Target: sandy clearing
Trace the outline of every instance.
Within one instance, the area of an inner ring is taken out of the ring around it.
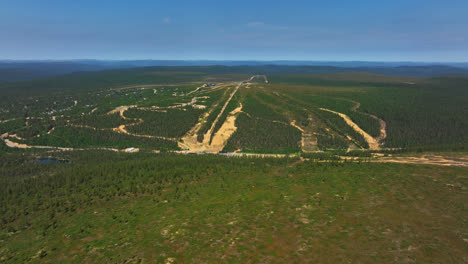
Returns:
[[[55,127],[52,127],[47,133],[47,134],[51,134],[55,129]]]
[[[24,140],[24,138],[20,137],[15,134],[11,134],[11,135],[8,136],[14,138],[15,138],[19,140]]]
[[[386,122],[383,120],[374,115],[370,114],[366,114],[369,116],[379,121],[380,127],[380,134],[376,139],[379,143],[383,141],[387,136],[386,129]]]
[[[247,81],[247,82],[251,82],[254,78],[263,78],[265,83],[269,83],[268,79],[267,79],[266,75],[253,75],[255,76],[251,76]]]
[[[346,115],[329,109],[323,108],[318,108],[321,110],[330,112],[340,116],[340,117],[344,119],[346,123],[350,126],[357,132],[362,135],[368,144],[370,150],[380,150],[379,142],[363,130],[356,124]]]
[[[0,135],[0,139],[4,141],[7,146],[11,148],[28,149],[36,148],[37,149],[48,149],[62,151],[84,150],[107,150],[116,152],[123,151],[125,150],[118,150],[120,149],[102,147],[102,148],[98,147],[86,148],[78,148],[64,147],[44,146],[40,146],[23,144],[15,142],[12,141],[4,138],[8,136],[8,133],[7,133]]]
[[[296,120],[294,120],[290,122],[290,125],[296,128],[302,132],[304,132],[304,129],[303,129],[296,124]]]
[[[171,141],[177,141],[177,138],[172,138],[160,136],[150,135],[139,134],[128,132],[130,131],[126,130],[126,127],[131,126],[137,125],[142,123],[143,121],[142,119],[138,119],[142,122],[140,122],[124,125],[120,125],[119,127],[111,129],[114,131],[119,133],[126,134],[131,136],[149,138],[153,138]]]
[[[197,97],[193,97],[190,102],[183,103],[179,103],[175,105],[162,107],[158,106],[144,107],[140,107],[134,106],[138,109],[142,110],[163,111],[167,111],[167,109],[171,109],[182,108],[187,106],[191,106],[195,105],[198,101],[200,99],[207,99],[210,97],[208,96],[201,96]],[[113,110],[114,111],[117,109]]]
[[[301,148],[303,152],[314,152],[319,151],[318,145],[318,141],[316,135],[313,130],[313,128],[309,126],[304,128],[303,128],[296,124],[296,120],[293,120],[290,124],[294,127],[301,131]],[[311,125],[312,123],[312,118],[309,114],[308,120]]]
[[[135,105],[130,105],[128,106],[121,106],[117,107],[113,110],[112,110],[106,114],[108,114],[108,115],[116,113],[120,113],[120,115],[123,119],[127,119],[126,118],[123,114],[125,111],[131,108],[138,107]]]
[[[320,150],[318,146],[318,141],[313,124],[313,120],[311,115],[309,113],[308,119],[309,125],[310,126],[306,127],[305,131],[302,136],[301,140],[302,150],[305,152],[313,152],[320,151]]]
[[[414,157],[408,156],[403,156],[381,157],[377,157],[376,159],[372,159],[371,162],[386,163],[395,163],[412,164],[427,165],[450,166],[464,167],[468,167],[468,156],[459,156],[455,157],[436,155],[432,155],[412,156]]]
[[[138,89],[142,90],[147,89],[151,89],[154,87],[166,87],[183,86],[195,84],[197,83],[189,82],[187,83],[183,83],[165,84],[149,84],[135,85],[119,87],[114,88],[110,88],[109,91],[116,91],[130,89]]]
[[[376,138],[375,138],[379,143],[384,140],[387,136],[386,129],[386,122],[380,118],[372,114],[366,113],[359,111],[359,113],[361,113],[370,117],[378,121],[379,123],[380,129],[380,133],[378,137]],[[354,103],[354,105],[351,109],[351,111],[356,112],[358,112],[358,108],[360,108],[360,102],[344,98],[339,98],[353,103]]]
[[[216,124],[234,95],[243,84],[241,81],[234,89],[226,101],[221,110],[212,124],[210,128],[205,134],[202,143],[198,142],[196,133],[201,127],[201,121],[205,119],[211,112],[215,108],[213,108],[202,116],[197,124],[182,138],[182,142],[179,142],[179,147],[193,153],[203,151],[201,152],[216,153],[221,151],[224,146],[229,138],[235,130],[230,132],[235,125],[230,126],[229,123],[225,125],[223,133],[218,136],[214,144],[213,145],[214,137],[211,144],[210,143],[212,133]],[[234,117],[229,118],[229,122],[235,122],[236,114]],[[241,109],[237,108],[235,110],[241,111]],[[226,142],[221,143],[222,139]],[[220,149],[221,145],[223,147]],[[225,123],[227,122],[227,118]]]
[[[220,128],[215,134],[210,145],[211,149],[211,151],[218,152],[222,151],[230,137],[232,136],[237,129],[236,125],[235,127],[235,122],[237,118],[237,114],[241,112],[242,108],[242,104],[239,104],[241,105],[229,113],[229,115],[226,119],[222,126]]]
[[[208,145],[211,139],[211,136],[216,125],[220,118],[224,112],[227,106],[235,94],[242,85],[242,83],[240,83],[234,90],[226,101],[221,110],[216,118],[213,122],[210,128],[204,136],[203,143],[203,144]]]
[[[44,146],[30,145],[14,142],[8,139],[5,138],[8,137],[8,133],[5,133],[0,136],[0,139],[4,141],[6,145],[7,146],[11,148],[28,149],[33,149],[31,148],[40,149],[48,149],[60,151],[64,151],[85,150],[105,150],[117,152],[122,151],[122,152],[126,152],[124,148],[124,150],[120,150],[115,148],[100,147],[80,148],[62,147],[48,146]]]
[[[194,90],[186,94],[187,95],[189,95],[196,92],[202,91],[202,87],[203,88],[205,87],[201,86],[199,87],[198,87]]]
[[[144,120],[140,118],[132,118],[133,120],[137,120],[136,122],[128,124],[118,126],[118,127],[111,129],[116,132],[133,136],[138,137],[150,138],[154,138],[172,141],[177,141],[177,139],[175,138],[170,138],[161,136],[149,135],[145,135],[132,133],[127,130],[126,131],[126,127],[139,125],[140,124],[144,122]],[[138,106],[134,105],[130,105],[132,106],[121,106],[116,108],[107,114],[111,114],[119,112],[122,119],[127,120],[131,119],[126,117],[125,118],[124,112],[129,109],[131,108],[135,108]],[[92,128],[95,129],[96,131],[96,128]]]
[[[13,148],[27,149],[31,148],[46,149],[50,149],[65,150],[65,151],[69,150],[73,150],[73,148],[51,147],[53,146],[33,146],[25,144],[23,144],[11,141],[7,139],[3,138],[3,140],[8,147]]]
[[[18,118],[11,118],[13,119],[1,120],[0,119],[0,124],[3,123],[4,123],[15,120],[20,119]]]

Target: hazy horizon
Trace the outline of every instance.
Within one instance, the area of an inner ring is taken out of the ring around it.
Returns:
[[[128,59],[124,58],[120,59],[107,59],[85,58],[69,58],[57,59],[53,58],[37,59],[29,59],[25,58],[15,59],[6,59],[0,58],[0,62],[81,62],[79,61],[113,62],[150,61],[161,62],[165,61],[170,62],[247,62],[270,63],[281,62],[314,63],[366,63],[399,64],[406,64],[404,63],[413,64],[464,64],[468,63],[468,60],[464,61],[432,61],[402,60],[301,60],[287,59],[277,60],[273,59],[269,60],[259,60],[251,59],[253,60],[233,59],[156,59],[158,58]]]

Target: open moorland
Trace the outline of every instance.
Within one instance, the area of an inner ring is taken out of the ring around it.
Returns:
[[[0,262],[89,263],[362,263],[462,263],[468,261],[467,193],[468,175],[468,78],[459,76],[421,77],[392,76],[360,72],[310,74],[292,66],[281,72],[275,67],[248,67],[203,66],[199,67],[153,67],[77,73],[50,78],[0,84],[0,201],[1,207]]]

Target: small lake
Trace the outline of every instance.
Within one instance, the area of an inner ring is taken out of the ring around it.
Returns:
[[[40,159],[36,159],[35,162],[40,163],[69,163],[69,161],[67,160],[63,160],[52,158],[38,158]]]

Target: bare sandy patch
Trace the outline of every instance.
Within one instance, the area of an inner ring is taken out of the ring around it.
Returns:
[[[463,155],[454,157],[448,156],[429,154],[425,155],[417,156],[392,156],[384,157],[376,155],[376,159],[371,160],[371,162],[388,163],[394,163],[415,164],[428,165],[451,166],[464,167],[468,167],[468,156]]]
[[[226,143],[229,138],[235,131],[235,127],[234,123],[237,115],[232,115],[228,116],[225,122],[220,129],[221,133],[216,133],[211,141],[213,131],[217,123],[224,112],[227,106],[237,91],[242,86],[243,82],[242,82],[237,85],[224,104],[221,110],[212,124],[209,130],[204,134],[203,142],[198,142],[196,133],[201,127],[201,121],[205,119],[213,110],[213,108],[203,116],[197,124],[182,138],[182,142],[179,142],[179,146],[184,149],[188,150],[190,152],[200,152],[217,153],[223,149]],[[242,106],[239,107],[241,108],[237,108],[230,113],[241,110]],[[229,123],[225,123],[229,120]],[[217,137],[216,134],[220,134]]]
[[[380,147],[378,141],[363,130],[356,124],[346,115],[329,109],[323,108],[318,108],[321,110],[330,112],[335,114],[338,115],[345,120],[345,122],[357,132],[363,136],[365,140],[368,144],[370,150],[380,150]]]
[[[229,115],[221,127],[215,134],[213,138],[210,146],[212,151],[218,152],[222,150],[225,146],[230,137],[232,136],[237,129],[236,125],[235,127],[235,122],[237,118],[237,114],[241,112],[242,108],[242,104],[239,104],[241,105],[229,113]]]
[[[124,115],[123,113],[127,110],[131,108],[138,107],[135,105],[130,105],[128,106],[121,106],[117,107],[113,110],[107,113],[109,115],[116,113],[119,113],[120,115],[123,119],[127,119]]]
[[[380,118],[372,114],[361,112],[359,110],[359,113],[361,113],[370,117],[378,121],[379,123],[380,129],[380,133],[378,137],[376,138],[375,138],[379,143],[383,141],[387,136],[386,129],[386,122]],[[353,100],[342,98],[344,100],[351,102],[355,104],[351,109],[351,111],[356,112],[358,112],[358,108],[360,107],[361,103]]]
[[[318,151],[318,142],[317,137],[316,137],[312,127],[307,127],[303,128],[296,124],[296,120],[294,120],[289,124],[301,131],[301,147],[302,151],[307,152],[311,152]],[[312,120],[312,119],[310,115],[308,119],[311,124]]]

